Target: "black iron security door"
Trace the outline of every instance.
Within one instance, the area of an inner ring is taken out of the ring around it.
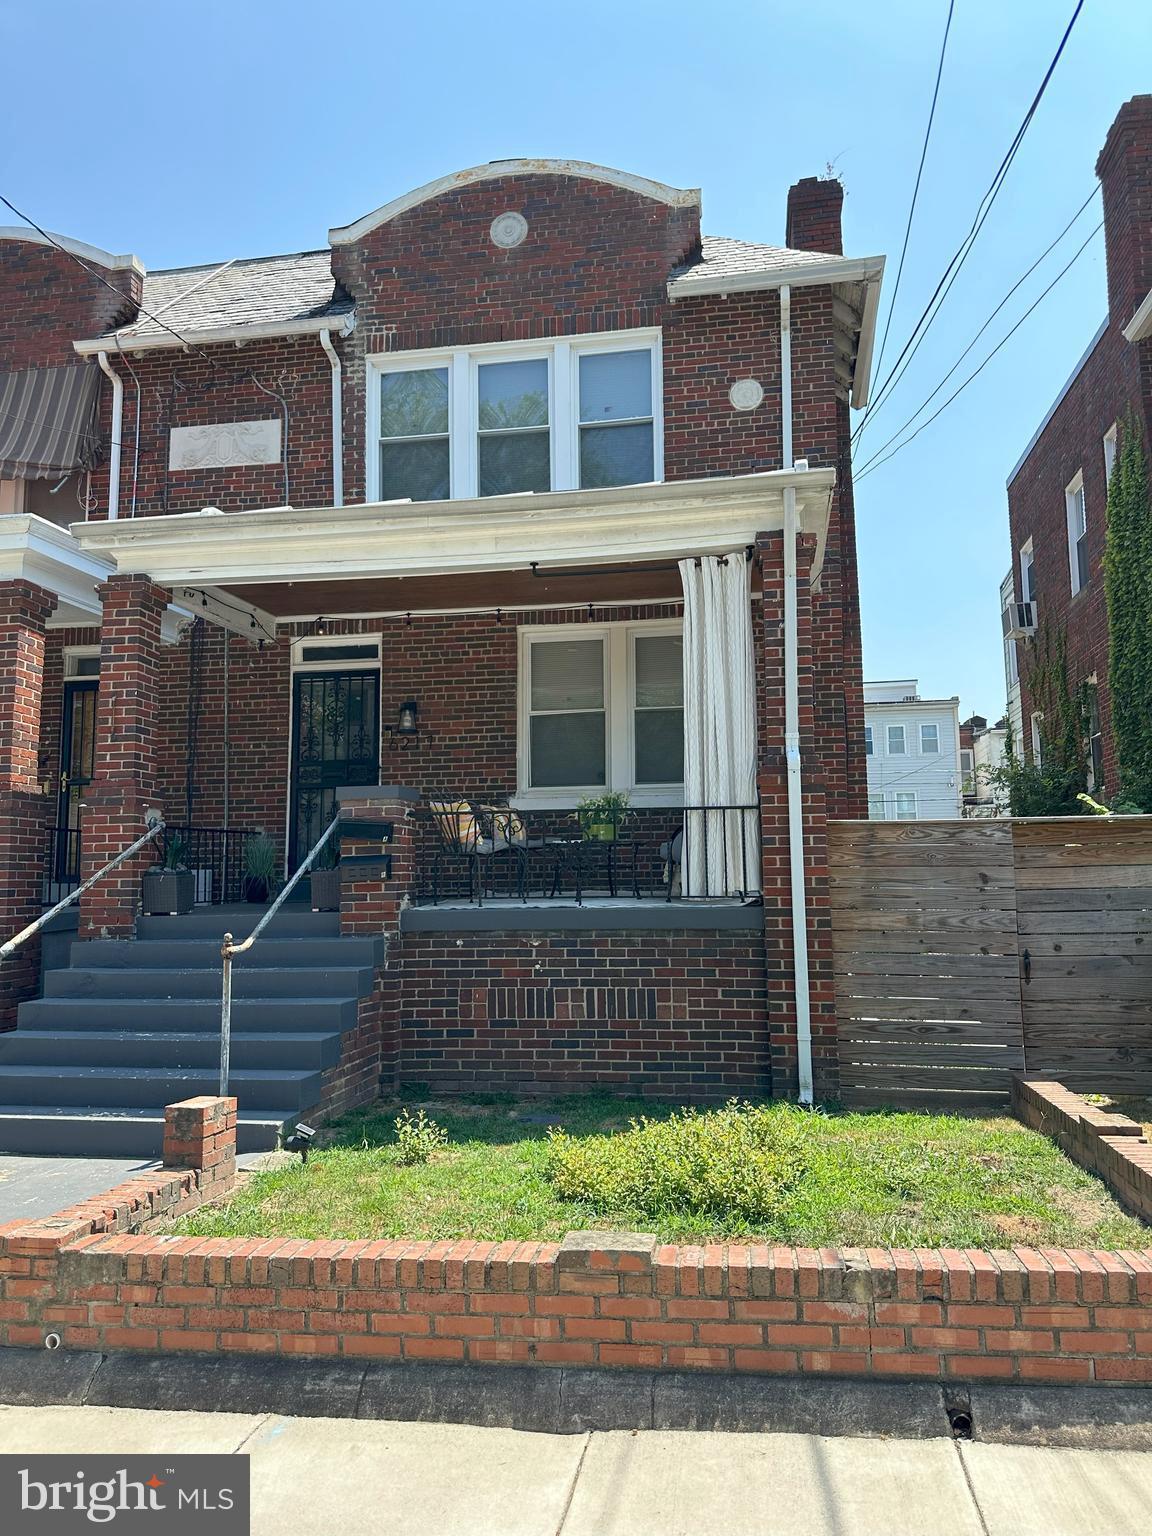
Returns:
[[[73,882],[79,880],[82,797],[93,776],[98,683],[96,679],[65,681],[63,696],[53,877],[56,881]]]
[[[306,856],[335,813],[335,790],[341,786],[378,784],[379,778],[379,671],[296,673],[293,688],[292,794],[288,865],[291,871]]]

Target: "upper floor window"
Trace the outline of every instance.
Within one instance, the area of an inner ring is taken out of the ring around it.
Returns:
[[[904,755],[906,751],[906,739],[905,726],[901,724],[888,724],[887,729],[887,751],[889,755]]]
[[[938,723],[920,723],[920,749],[922,754],[936,754],[940,752],[939,731]]]
[[[873,727],[868,723],[864,727],[865,754],[871,756],[874,750],[873,743]]]
[[[659,331],[649,330],[526,345],[499,344],[441,354],[418,352],[373,357],[369,375],[368,499],[421,501],[646,483],[662,479],[662,369]]]
[[[1035,584],[1033,543],[1030,538],[1020,550],[1020,591],[1021,601],[1028,602],[1034,601],[1036,595]]]
[[[1069,564],[1071,583],[1071,590],[1074,595],[1087,585],[1089,578],[1089,563],[1087,545],[1086,507],[1082,472],[1078,472],[1065,491],[1068,534]]]
[[[1110,484],[1117,454],[1117,424],[1113,423],[1104,435],[1103,440],[1103,452],[1105,469],[1106,485]]]

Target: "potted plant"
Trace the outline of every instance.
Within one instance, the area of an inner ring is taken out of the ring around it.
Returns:
[[[309,875],[311,903],[312,911],[338,911],[340,907],[341,880],[339,867],[334,863],[324,867],[313,867]]]
[[[247,838],[244,847],[244,898],[251,903],[266,903],[273,897],[279,884],[280,861],[278,848],[271,838],[263,833],[257,833]]]
[[[194,906],[196,893],[196,876],[186,865],[186,844],[179,834],[173,834],[163,845],[161,861],[145,872],[142,883],[142,908],[146,915],[180,915],[190,912]]]
[[[583,838],[608,842],[616,840],[619,829],[629,815],[629,795],[624,792],[606,792],[597,796],[588,796],[579,802],[577,812]]]

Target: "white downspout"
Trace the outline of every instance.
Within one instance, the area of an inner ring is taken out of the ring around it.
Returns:
[[[112,405],[111,444],[109,472],[108,520],[117,520],[118,514],[120,483],[122,421],[123,413],[123,381],[111,366],[106,351],[101,351],[96,355],[99,366],[112,383],[113,396]]]
[[[813,1104],[813,1084],[806,888],[803,831],[803,794],[799,720],[797,562],[798,523],[795,486],[783,489],[785,730],[791,914],[794,961],[799,1103]],[[780,289],[782,456],[785,470],[793,468],[790,287],[784,284]]]
[[[331,418],[333,502],[333,507],[341,507],[344,503],[342,451],[342,367],[340,358],[332,342],[330,329],[322,329],[319,333],[320,343],[329,360],[331,368]]]

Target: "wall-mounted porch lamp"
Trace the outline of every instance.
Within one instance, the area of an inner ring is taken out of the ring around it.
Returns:
[[[395,723],[384,728],[392,739],[393,747],[410,747],[420,736],[418,701],[410,699],[400,704],[398,708]]]

